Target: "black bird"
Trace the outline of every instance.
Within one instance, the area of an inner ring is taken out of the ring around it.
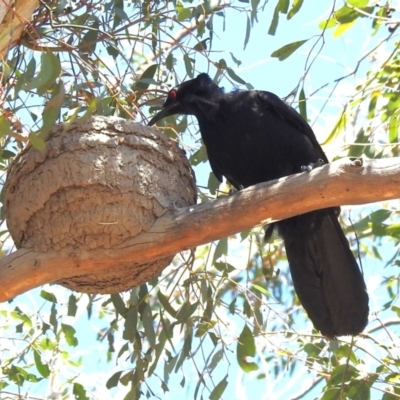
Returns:
[[[212,81],[208,74],[202,73],[194,79],[185,82],[170,91],[161,111],[152,118],[148,125],[153,125],[162,118],[176,114],[194,115],[198,121],[202,138],[206,147],[211,168],[220,182],[223,176],[238,190],[259,183],[301,172],[305,166],[328,161],[311,128],[297,112],[274,94],[266,91],[237,91],[226,93]],[[331,338],[343,335],[356,335],[363,331],[368,321],[368,296],[362,274],[337,219],[338,208],[329,208],[303,214],[277,223],[278,231],[284,242],[293,282],[298,297],[316,328],[324,335]]]

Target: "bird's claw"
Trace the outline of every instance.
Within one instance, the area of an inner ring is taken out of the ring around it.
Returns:
[[[318,159],[315,163],[311,163],[307,165],[301,166],[301,171],[304,172],[310,173],[312,170],[325,164],[325,161],[321,159]]]

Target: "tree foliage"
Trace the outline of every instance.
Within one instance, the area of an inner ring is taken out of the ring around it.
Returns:
[[[329,341],[313,330],[293,291],[281,241],[277,237],[264,246],[262,230],[258,228],[179,255],[160,277],[128,292],[110,295],[89,295],[72,292],[55,285],[48,285],[0,306],[1,339],[0,344],[0,391],[10,398],[24,397],[47,398],[164,398],[178,394],[197,399],[231,398],[242,390],[254,398],[400,399],[398,278],[400,229],[397,201],[356,210],[343,223],[366,272],[373,268],[381,278],[379,282],[367,281],[372,299],[371,321],[364,334],[359,337]],[[273,6],[258,0],[220,1],[183,1],[58,0],[41,2],[18,43],[1,63],[1,168],[4,174],[16,152],[28,144],[41,150],[53,125],[60,121],[69,122],[92,114],[113,115],[145,122],[170,87],[203,71],[209,71],[215,80],[250,89],[254,84],[243,79],[239,70],[241,62],[230,49],[222,55],[213,49],[216,38],[224,35],[224,24],[233,20],[243,32],[243,48],[260,39],[251,34],[259,19],[268,12],[269,26],[264,29],[278,41],[281,23],[288,27],[310,0],[275,0]],[[343,82],[357,82],[341,101],[342,109],[324,144],[336,148],[334,157],[351,156],[373,158],[398,156],[400,66],[397,34],[398,12],[390,3],[381,4],[364,0],[328,3],[329,11],[316,23],[314,36],[301,40],[294,31],[292,42],[277,46],[270,57],[286,63],[299,51],[308,53],[296,84],[287,99],[297,104],[302,115],[311,121],[309,104],[322,93],[325,97],[318,113],[324,113],[327,105]],[[358,24],[363,24],[369,44],[367,50],[345,74],[310,91],[307,79],[315,73],[314,66],[334,38],[350,36]],[[191,119],[170,117],[163,122],[164,133],[177,139],[186,151],[193,166],[203,168],[208,158]],[[200,201],[208,201],[224,190],[210,172],[207,187],[199,187]],[[5,227],[1,233],[4,254],[13,249]]]

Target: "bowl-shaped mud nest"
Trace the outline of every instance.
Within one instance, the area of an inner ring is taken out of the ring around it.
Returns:
[[[111,248],[120,246],[128,239],[147,231],[158,217],[168,210],[195,204],[196,194],[194,175],[184,154],[174,141],[158,131],[124,119],[96,116],[83,122],[57,126],[47,140],[45,150],[39,151],[29,146],[18,155],[9,170],[5,187],[5,203],[8,228],[17,246],[43,252],[77,249],[88,252],[97,248]],[[71,289],[92,293],[107,293],[123,291],[143,283],[161,272],[172,261],[172,256],[149,264],[140,264],[140,260],[134,260],[128,265],[118,265],[101,274],[91,274],[69,278],[57,282]]]

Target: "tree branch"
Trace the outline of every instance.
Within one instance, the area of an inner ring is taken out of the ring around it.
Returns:
[[[194,206],[170,211],[158,218],[149,231],[131,239],[114,249],[97,249],[89,252],[74,248],[67,251],[42,253],[27,249],[20,249],[0,260],[0,281],[2,285],[0,301],[5,301],[35,287],[70,277],[92,273],[100,274],[102,269],[115,268],[124,263],[134,263],[136,259],[142,264],[177,253],[250,228],[261,223],[265,224],[321,208],[343,205],[355,205],[400,198],[400,158],[385,159],[364,161],[363,165],[346,159],[337,161],[314,170],[310,174],[303,173],[253,186],[232,195]]]

